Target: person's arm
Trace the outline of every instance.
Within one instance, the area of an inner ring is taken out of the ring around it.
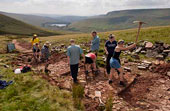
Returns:
[[[85,60],[85,56],[82,49],[80,47],[80,53],[83,58],[83,63]]]
[[[121,48],[119,47],[120,52],[121,51],[124,51],[129,50],[137,46],[136,45],[135,43],[127,47],[123,47]]]
[[[99,38],[97,38],[93,40],[92,43],[91,49],[92,51],[92,46],[97,45],[101,44],[100,43],[100,42]],[[97,50],[99,49],[95,49],[93,50]]]
[[[67,56],[68,64],[70,64],[70,58],[71,57]]]
[[[97,38],[91,42],[93,43],[91,44],[99,44],[100,41],[99,38]]]
[[[67,54],[66,52],[68,63],[69,65],[70,63],[70,54],[71,56],[69,49],[67,49]]]
[[[85,55],[83,54],[80,55],[83,57],[83,62],[85,62]]]
[[[106,54],[108,55],[107,47],[105,45],[104,49]]]

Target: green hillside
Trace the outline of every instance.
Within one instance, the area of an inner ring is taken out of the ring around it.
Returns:
[[[138,20],[143,21],[147,23],[145,26],[145,27],[152,26],[161,26],[170,25],[170,9],[138,9],[134,10],[130,10],[116,11],[110,12],[105,15],[99,16],[90,19],[82,20],[84,21],[75,22],[70,25],[69,24],[68,30],[78,31],[87,32],[94,30],[100,31],[117,30],[127,29],[131,28],[135,28],[136,26],[136,24],[133,24],[133,21]]]
[[[0,12],[2,14],[10,17],[24,22],[28,24],[30,24],[36,26],[43,27],[43,24],[48,23],[54,23],[57,21],[55,19],[48,17],[39,16],[33,15],[18,14],[12,13]]]
[[[14,19],[2,14],[0,14],[0,34],[8,34],[23,35],[33,35],[31,34],[35,33],[41,36],[53,35],[57,35],[61,33],[46,31],[48,30],[41,29],[27,24],[18,20]]]

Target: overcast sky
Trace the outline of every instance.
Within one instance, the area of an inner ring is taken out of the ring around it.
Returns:
[[[170,0],[0,0],[0,11],[10,12],[19,13],[25,13],[29,14],[32,13],[51,14],[70,15],[80,15],[82,16],[104,14],[110,11],[118,10],[131,9],[151,8],[170,8]]]

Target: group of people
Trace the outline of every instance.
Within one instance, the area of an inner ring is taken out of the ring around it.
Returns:
[[[86,67],[85,68],[85,73],[88,74],[89,65],[91,65],[94,71],[95,72],[97,73],[96,63],[97,55],[99,50],[100,44],[100,40],[99,36],[98,36],[96,31],[94,31],[93,30],[92,35],[93,38],[91,42],[90,53],[84,55],[83,51],[79,46],[75,44],[75,40],[71,39],[70,42],[71,45],[68,47],[67,51],[68,61],[70,65],[71,74],[74,82],[76,83],[78,81],[77,79],[79,62],[81,54]],[[133,48],[136,47],[136,43],[133,44],[127,47],[124,47],[124,41],[122,40],[116,41],[115,39],[115,35],[111,34],[108,36],[108,40],[106,41],[104,49],[107,56],[106,63],[106,68],[108,76],[108,83],[110,84],[113,82],[112,77],[113,79],[113,74],[118,73],[120,82],[118,83],[122,86],[126,86],[125,81],[124,83],[123,70],[121,66],[121,63],[119,58],[122,51],[125,51]]]
[[[85,65],[85,74],[88,75],[89,71],[88,72],[89,68],[92,68],[92,71],[96,74],[98,73],[98,69],[96,63],[98,53],[100,46],[100,39],[96,31],[93,31],[92,33],[92,37],[90,49],[90,52],[85,55],[83,52],[82,48],[78,45],[76,45],[76,41],[73,39],[70,40],[70,45],[67,49],[67,53],[66,53],[68,60],[69,66],[70,64],[70,69],[74,84],[75,83],[79,82],[78,81],[77,77],[78,75],[79,64],[81,56],[82,56],[83,59],[82,59]],[[119,80],[120,82],[118,83],[122,86],[126,86],[123,75],[123,70],[121,66],[121,62],[119,58],[122,51],[125,51],[133,48],[136,47],[136,43],[133,44],[127,47],[124,47],[124,41],[122,40],[116,41],[115,36],[116,35],[111,34],[108,36],[108,40],[106,42],[104,47],[107,58],[106,61],[106,68],[108,76],[108,82],[110,85],[113,81],[113,75],[117,73],[118,73]],[[35,33],[33,37],[31,40],[32,48],[34,55],[33,55],[36,60],[40,60],[45,61],[47,62],[50,55],[49,46],[52,45],[48,42],[46,42],[40,50],[39,43],[39,39],[38,39],[36,34]],[[48,67],[47,65],[45,69]],[[40,53],[41,51],[41,55]]]
[[[33,54],[34,59],[37,63],[39,61],[46,62],[47,64],[45,66],[45,72],[47,69],[48,65],[48,60],[50,56],[50,46],[51,46],[50,42],[47,41],[43,46],[44,47],[40,48],[40,42],[38,36],[37,38],[37,34],[34,34],[33,37],[30,42],[31,42],[31,43]]]

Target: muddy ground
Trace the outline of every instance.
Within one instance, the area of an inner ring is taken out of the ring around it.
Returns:
[[[167,73],[170,69],[166,67],[170,65],[169,64],[158,66],[155,67],[160,70],[152,72],[148,70],[138,70],[137,67],[137,63],[131,62],[129,62],[124,64],[124,66],[131,68],[131,72],[125,71],[125,76],[128,82],[132,79],[134,80],[131,85],[127,89],[122,92],[121,92],[124,88],[119,86],[118,81],[115,77],[113,84],[109,86],[108,81],[105,72],[104,68],[100,68],[100,73],[94,77],[91,73],[88,77],[88,80],[85,79],[83,64],[80,64],[80,68],[78,77],[79,81],[79,83],[83,85],[85,89],[85,93],[83,101],[84,105],[85,105],[86,111],[99,111],[99,102],[98,98],[95,97],[95,91],[101,91],[102,95],[102,100],[105,104],[107,99],[111,95],[113,99],[113,106],[112,111],[165,111],[169,111],[170,109],[170,79],[166,74],[162,73],[165,72],[164,68],[165,68]],[[48,80],[49,84],[55,85],[62,89],[66,90],[71,91],[72,85],[72,79],[70,75],[70,71],[69,66],[67,63],[67,59],[65,54],[61,53],[55,53],[51,56],[49,68],[50,72],[48,75],[44,74],[40,75],[45,79]],[[31,59],[33,54],[29,53],[21,53],[18,57],[14,59],[13,64],[18,65],[22,65],[26,64],[33,65],[35,73],[39,73],[43,72],[44,67],[44,63],[34,64],[32,60],[28,61],[29,57]]]

